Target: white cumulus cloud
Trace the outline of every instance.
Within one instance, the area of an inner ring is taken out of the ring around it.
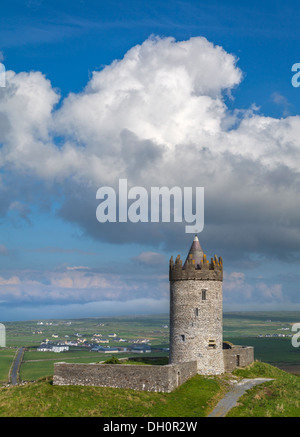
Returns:
[[[64,194],[64,202],[60,214],[66,219],[78,224],[92,236],[110,241],[142,241],[161,244],[162,233],[157,230],[160,224],[149,226],[147,233],[136,225],[125,232],[123,226],[101,228],[95,219],[95,193],[100,184],[116,186],[119,178],[128,178],[130,185],[151,186],[205,186],[205,217],[209,238],[212,234],[224,248],[228,238],[234,250],[261,251],[269,254],[298,252],[300,247],[299,213],[300,116],[294,116],[278,119],[261,115],[255,106],[242,111],[237,108],[232,112],[226,103],[243,79],[236,57],[201,37],[195,37],[185,41],[176,41],[172,38],[151,37],[128,51],[122,58],[95,72],[81,93],[72,93],[62,100],[47,78],[40,72],[19,73],[7,72],[7,88],[0,88],[0,165],[20,178],[28,176],[55,186],[57,181]],[[164,235],[170,245],[179,237],[178,227],[172,225]]]

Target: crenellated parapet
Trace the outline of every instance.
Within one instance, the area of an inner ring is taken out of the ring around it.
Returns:
[[[189,255],[183,266],[183,264],[179,254],[176,258],[174,263],[173,255],[170,260],[169,275],[169,281],[190,280],[204,280],[223,281],[223,262],[221,257],[217,258],[216,254],[209,263],[205,254],[203,254],[203,258],[201,259],[200,263],[196,265],[192,255]]]

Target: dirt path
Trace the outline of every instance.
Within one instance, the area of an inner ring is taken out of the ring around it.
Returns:
[[[12,385],[16,385],[18,384],[19,370],[21,363],[24,351],[24,348],[22,347],[18,349],[18,350],[13,363],[12,366],[10,377],[11,383]]]
[[[248,390],[254,386],[269,381],[274,380],[269,378],[257,378],[253,379],[244,379],[239,382],[235,383],[232,388],[219,402],[212,412],[207,417],[225,417],[228,412],[237,405],[237,400]]]

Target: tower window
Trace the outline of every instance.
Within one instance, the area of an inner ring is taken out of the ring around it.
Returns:
[[[185,339],[185,335],[181,335],[181,339],[184,343]]]
[[[199,315],[199,309],[197,308],[195,308],[195,317],[198,317]]]
[[[211,348],[215,349],[216,347],[216,341],[211,339],[210,339],[208,343],[209,348]]]
[[[206,296],[207,298],[206,294],[207,290],[205,289],[203,289],[202,292],[202,300],[206,300]]]

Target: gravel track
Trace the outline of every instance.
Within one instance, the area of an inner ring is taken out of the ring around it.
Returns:
[[[219,402],[212,412],[207,417],[225,417],[230,410],[237,405],[238,399],[248,390],[254,386],[266,382],[273,380],[269,378],[257,378],[253,379],[244,379],[239,382],[234,383],[232,388]]]

